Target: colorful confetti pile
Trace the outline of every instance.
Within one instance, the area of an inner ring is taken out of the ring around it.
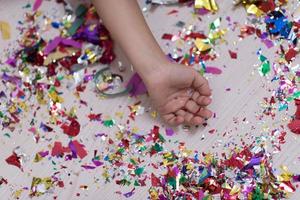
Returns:
[[[105,65],[113,62],[115,58],[112,41],[107,30],[100,22],[94,8],[88,5],[79,5],[75,11],[64,1],[51,2],[64,8],[65,15],[60,19],[42,11],[43,1],[37,0],[32,4],[27,4],[22,8],[26,11],[25,18],[19,21],[17,29],[21,32],[17,48],[5,49],[6,59],[0,63],[2,86],[0,93],[0,120],[2,129],[0,142],[4,143],[19,134],[28,134],[39,148],[32,148],[33,152],[25,152],[21,146],[15,145],[6,157],[1,157],[5,164],[30,178],[31,182],[26,185],[19,185],[1,174],[0,179],[0,190],[10,188],[12,199],[47,196],[58,199],[58,190],[74,184],[68,177],[78,177],[79,171],[87,172],[96,171],[99,176],[94,176],[93,184],[98,185],[102,182],[123,186],[129,191],[115,191],[124,198],[133,198],[139,187],[148,189],[148,199],[156,200],[185,199],[209,200],[214,199],[234,200],[243,199],[282,199],[289,198],[291,193],[295,192],[300,176],[289,171],[287,166],[282,165],[280,170],[273,166],[274,155],[280,152],[287,134],[286,127],[296,134],[300,134],[300,93],[298,86],[300,73],[299,66],[295,61],[299,50],[298,45],[300,22],[295,13],[288,13],[286,0],[276,0],[258,1],[254,0],[233,2],[232,6],[243,6],[248,14],[245,25],[233,22],[229,16],[225,19],[216,16],[205,30],[199,30],[197,24],[202,17],[215,15],[222,6],[221,1],[207,0],[185,0],[181,1],[165,0],[146,1],[147,6],[179,5],[190,7],[195,21],[191,22],[178,21],[175,26],[179,30],[177,34],[164,33],[161,38],[169,49],[168,58],[172,61],[194,68],[202,75],[219,75],[223,73],[222,67],[208,64],[221,59],[217,47],[229,43],[225,37],[231,32],[238,32],[238,40],[259,39],[263,47],[255,51],[258,58],[255,70],[267,84],[266,89],[268,96],[261,100],[261,113],[257,113],[258,120],[266,119],[277,120],[279,114],[284,112],[285,120],[278,119],[282,124],[263,130],[264,134],[257,136],[257,130],[252,129],[253,133],[242,135],[251,141],[241,143],[230,142],[223,145],[224,151],[218,153],[202,152],[188,148],[184,141],[176,141],[176,130],[155,125],[149,132],[139,130],[135,123],[139,115],[148,114],[155,118],[157,113],[144,107],[139,99],[131,105],[120,105],[119,108],[128,106],[128,114],[121,111],[110,115],[94,111],[84,97],[86,90],[93,91],[100,105],[102,96],[115,96],[129,93],[130,97],[147,93],[146,87],[139,76],[135,73],[125,87],[122,75],[110,72],[109,68],[96,70],[90,67],[98,63]],[[11,36],[11,24],[0,20],[0,32],[3,40],[9,40]],[[41,176],[34,175],[34,167],[38,165],[50,165],[54,173]],[[79,199],[90,186],[81,183],[76,194]],[[239,58],[237,50],[228,50],[229,57],[235,61]],[[294,101],[297,108],[294,116],[288,116],[287,112]],[[274,58],[267,58],[265,50],[277,48]],[[83,131],[88,125],[101,129],[93,133]],[[87,108],[89,110],[85,116],[80,116],[76,113]],[[63,95],[73,95],[74,102],[68,102]],[[88,150],[90,141],[96,141],[98,146]],[[212,129],[202,135],[216,134],[217,129]],[[179,9],[167,13],[166,17],[178,13]],[[23,125],[31,127],[27,130],[22,130]],[[70,166],[77,166],[78,170],[72,170]],[[43,37],[50,32],[51,38]]]

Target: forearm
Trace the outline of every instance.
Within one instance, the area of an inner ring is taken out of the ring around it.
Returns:
[[[144,17],[140,10],[139,6],[136,0],[93,0],[94,5],[105,25],[107,27],[115,41],[120,44],[121,47],[133,65],[135,69],[139,74],[143,78],[153,71],[158,66],[159,62],[167,62],[164,54],[161,49],[157,43],[145,21]]]

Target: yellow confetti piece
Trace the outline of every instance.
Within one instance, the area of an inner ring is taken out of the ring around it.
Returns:
[[[246,6],[247,13],[249,14],[253,14],[257,16],[258,17],[262,16],[264,14],[263,11],[260,10],[255,4],[251,4],[251,5]]]
[[[0,31],[2,34],[2,38],[3,40],[7,40],[11,38],[11,29],[9,23],[2,21],[0,21]]]
[[[45,59],[43,64],[46,65],[50,64],[53,61],[58,60],[65,57],[70,56],[77,51],[75,48],[66,48],[65,51],[61,52],[60,50],[56,50],[55,52],[51,53],[48,55],[47,55],[46,59]]]
[[[241,189],[239,186],[235,185],[234,185],[230,192],[230,195],[233,195],[239,193]]]
[[[203,39],[201,39],[197,38],[194,43],[199,51],[204,52],[202,51],[206,51],[211,49],[211,45],[207,43],[205,43]]]
[[[151,117],[155,119],[157,117],[158,113],[156,111],[152,111],[151,113]]]
[[[283,171],[281,175],[278,175],[277,179],[282,182],[285,181],[290,181],[293,175],[291,172],[290,173],[287,166],[281,166],[281,170]]]
[[[43,158],[38,152],[35,156],[34,161],[36,163],[42,160]]]
[[[44,194],[52,187],[53,187],[53,183],[51,179],[51,177],[43,178],[41,178],[33,177],[31,188],[31,196],[40,196]]]
[[[16,190],[14,193],[14,199],[19,199],[23,191],[21,188],[20,190]]]
[[[218,7],[215,1],[216,0],[195,0],[195,8],[197,9],[204,8],[210,11],[213,11],[214,12],[218,10]]]
[[[124,115],[124,113],[122,112],[116,112],[115,115],[116,116],[121,119],[123,119]]]
[[[63,103],[64,102],[63,98],[58,95],[54,90],[53,92],[49,92],[48,95],[53,102],[58,103]]]

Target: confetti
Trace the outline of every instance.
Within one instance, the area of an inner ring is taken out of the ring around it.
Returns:
[[[0,21],[0,31],[2,35],[2,39],[5,40],[9,40],[11,37],[11,30],[10,25],[9,23],[4,21]]]
[[[39,8],[43,1],[36,0],[33,5],[26,3],[20,7],[25,11],[14,30],[19,31],[19,38],[13,48],[9,45],[4,51],[4,58],[1,63],[2,69],[0,76],[3,84],[0,93],[0,121],[4,147],[17,143],[20,137],[27,138],[33,145],[28,156],[18,147],[8,152],[3,159],[5,168],[10,167],[18,172],[20,177],[29,182],[17,182],[8,174],[0,178],[0,186],[11,191],[11,198],[30,198],[34,197],[60,199],[59,187],[67,190],[75,188],[74,196],[81,198],[89,198],[89,192],[96,188],[102,193],[101,183],[115,184],[122,188],[115,192],[121,198],[136,198],[142,186],[148,193],[148,199],[275,199],[286,199],[297,189],[300,179],[300,175],[292,172],[282,163],[280,168],[274,164],[283,147],[287,143],[290,130],[299,135],[299,66],[296,62],[298,57],[299,24],[297,14],[292,11],[285,1],[236,1],[236,6],[243,6],[248,14],[246,19],[236,21],[234,9],[227,18],[222,12],[216,12],[223,7],[217,5],[217,1],[207,0],[165,0],[146,1],[152,5],[173,5],[171,9],[164,13],[166,17],[177,17],[170,27],[164,26],[161,38],[169,60],[194,68],[197,72],[210,80],[216,78],[218,74],[233,72],[235,66],[227,66],[223,61],[221,49],[230,49],[227,54],[238,63],[242,62],[239,43],[247,39],[262,45],[257,52],[259,62],[252,67],[263,77],[257,82],[258,73],[253,73],[250,77],[243,76],[249,85],[255,80],[255,86],[260,87],[266,96],[258,100],[254,115],[232,118],[233,126],[229,122],[227,128],[214,127],[209,121],[204,123],[202,131],[192,148],[177,136],[186,133],[193,128],[186,126],[181,129],[174,129],[158,124],[153,126],[151,130],[140,127],[141,114],[157,118],[158,114],[148,106],[140,95],[147,93],[147,89],[139,76],[135,73],[124,86],[127,77],[121,72],[113,73],[109,67],[103,66],[104,71],[98,65],[111,63],[115,60],[114,44],[105,26],[101,23],[94,7],[87,5],[81,5],[73,11],[67,1],[46,2],[56,7],[45,10]],[[224,94],[242,93],[245,88],[224,84],[217,92]],[[10,25],[1,21],[0,30],[3,38],[10,38]],[[114,104],[114,94],[130,95],[128,104],[122,100],[118,106]],[[198,150],[207,142],[209,137],[219,137],[204,151]],[[51,169],[54,173],[37,177],[36,169]],[[182,6],[186,7],[192,19],[185,21],[181,16]],[[293,116],[289,116],[290,104],[295,102],[297,109]],[[106,103],[113,105],[111,113],[105,113],[102,109]],[[58,15],[59,5],[65,9],[63,16]],[[199,25],[199,21],[207,23],[206,27]],[[237,132],[251,125],[247,131]],[[218,120],[219,116],[216,112],[213,119]],[[126,66],[118,61],[119,66]],[[83,182],[80,176],[85,178]]]
[[[33,7],[33,11],[37,11],[42,4],[43,0],[35,0]]]

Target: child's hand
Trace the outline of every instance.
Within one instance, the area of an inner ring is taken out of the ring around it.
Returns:
[[[208,84],[208,81],[193,69],[189,67],[177,64],[169,63],[159,67],[152,73],[147,76],[144,76],[145,82],[153,104],[164,120],[171,125],[178,125],[183,123],[191,125],[199,125],[212,116],[212,112],[206,108],[211,102],[210,95],[212,94]]]

